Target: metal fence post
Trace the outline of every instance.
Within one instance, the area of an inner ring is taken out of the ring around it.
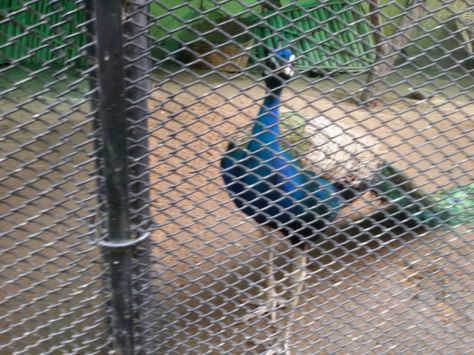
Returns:
[[[100,92],[98,116],[102,130],[105,186],[108,223],[107,239],[100,244],[106,249],[107,258],[110,264],[110,272],[112,295],[112,323],[116,350],[121,354],[133,354],[133,348],[131,282],[131,247],[140,240],[130,238],[130,226],[128,185],[129,181],[127,155],[127,132],[125,90],[125,75],[123,50],[122,0],[103,0],[95,3],[95,11],[98,69],[98,81]]]

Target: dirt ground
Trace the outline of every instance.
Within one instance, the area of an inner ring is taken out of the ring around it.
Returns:
[[[248,303],[261,296],[266,262],[262,234],[251,220],[235,209],[223,187],[218,165],[228,137],[239,130],[245,129],[257,113],[264,90],[253,77],[223,76],[200,72],[153,76],[155,89],[149,103],[151,112],[150,127],[152,210],[158,227],[153,234],[153,308],[146,311],[150,329],[149,353],[242,354],[263,353],[263,347],[254,345],[251,340],[264,337],[270,330],[267,318],[244,323],[241,318],[254,307]],[[95,246],[94,221],[89,217],[95,210],[91,130],[88,108],[71,100],[52,106],[47,99],[37,99],[17,110],[13,98],[2,103],[1,132],[9,132],[1,146],[0,212],[2,287],[0,305],[5,330],[0,334],[4,351],[24,349],[18,353],[33,354],[48,351],[62,353],[83,347],[90,353],[103,353],[110,340],[103,327],[105,320],[99,252]],[[472,225],[451,230],[401,236],[391,234],[336,237],[320,245],[312,254],[309,268],[310,276],[295,315],[291,341],[294,351],[301,354],[390,353],[470,353],[474,347],[474,256]],[[378,138],[385,149],[384,157],[411,176],[416,184],[429,193],[473,181],[472,143],[474,138],[472,84],[458,86],[442,80],[436,83],[446,89],[424,102],[405,101],[391,102],[405,88],[397,86],[384,107],[370,110],[356,106],[351,100],[358,87],[352,80],[345,83],[344,90],[336,88],[338,82],[344,82],[348,76],[296,80],[284,94],[284,111],[297,111],[312,117],[323,114],[334,122],[340,120]],[[276,263],[280,269],[289,263],[286,244],[275,239],[276,247],[281,253]]]
[[[2,329],[0,336],[0,354],[54,354],[75,353],[102,354],[110,343],[106,321],[101,264],[101,256],[96,243],[96,225],[91,217],[97,210],[92,152],[91,125],[86,115],[89,111],[88,105],[80,104],[69,96],[63,103],[56,99],[45,97],[28,100],[28,92],[17,90],[13,94],[4,96],[0,102],[0,131],[2,136],[0,146],[0,307]]]
[[[156,329],[159,352],[175,353],[186,352],[217,354],[262,353],[264,348],[247,340],[265,337],[270,328],[267,321],[242,322],[242,317],[252,308],[248,301],[259,296],[264,276],[264,246],[261,233],[249,219],[236,210],[223,188],[218,166],[227,138],[235,132],[246,128],[256,114],[264,91],[252,78],[223,79],[213,74],[197,84],[193,84],[197,76],[186,74],[156,78],[161,87],[154,92],[149,106],[152,111],[151,128],[153,206],[160,229],[154,233],[154,270],[161,283],[157,290],[156,319],[161,319]],[[323,245],[310,262],[311,277],[307,283],[292,331],[294,349],[300,354],[389,353],[468,353],[474,346],[473,329],[473,238],[472,229],[460,228],[455,231],[440,231],[405,237],[381,235],[336,239]],[[423,102],[407,100],[389,103],[398,95],[387,95],[387,106],[371,111],[357,106],[351,101],[351,93],[336,89],[332,80],[307,79],[295,81],[284,95],[284,111],[295,111],[313,117],[323,114],[334,121],[341,121],[378,138],[385,149],[384,157],[406,172],[424,190],[430,193],[456,185],[472,182],[474,174],[471,148],[474,136],[472,92],[448,91]],[[282,267],[290,261],[281,257],[278,264]],[[283,252],[286,244],[280,243],[279,250]]]

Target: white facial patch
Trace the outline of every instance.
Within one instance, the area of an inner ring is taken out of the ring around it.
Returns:
[[[294,75],[294,70],[292,64],[295,60],[296,56],[293,54],[288,58],[289,65],[286,66],[283,70],[283,72],[286,76],[291,77]]]
[[[294,75],[294,69],[290,66],[286,66],[283,70],[283,72],[286,76],[291,77]]]

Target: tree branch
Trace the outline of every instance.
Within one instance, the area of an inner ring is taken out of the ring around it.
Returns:
[[[424,4],[426,0],[410,0],[402,20],[398,28],[398,32],[388,41],[384,38],[380,24],[380,9],[378,5],[378,0],[372,0],[369,2],[370,10],[370,17],[372,25],[375,31],[374,37],[375,41],[376,61],[369,72],[367,77],[366,86],[361,95],[360,102],[366,105],[376,106],[379,100],[375,97],[382,95],[386,88],[385,78],[390,74],[402,48],[411,40],[411,35],[417,24],[424,12]]]

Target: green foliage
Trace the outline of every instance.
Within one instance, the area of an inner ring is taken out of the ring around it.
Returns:
[[[190,1],[180,0],[163,0],[159,2],[153,2],[150,7],[151,15],[156,19],[156,26],[152,26],[151,31],[152,36],[158,40],[170,39],[181,40],[188,42],[194,40],[196,35],[188,27],[209,27],[209,22],[222,23],[226,18],[237,17],[247,19],[252,17],[253,11],[258,11],[255,7],[256,1],[252,0],[229,1],[224,4],[216,6],[216,2],[209,0],[194,0]]]
[[[204,39],[213,44],[219,44],[231,41],[239,43],[245,43],[251,40],[251,36],[247,31],[247,27],[256,20],[245,18],[232,18],[222,12],[216,12],[200,19],[191,25],[192,30],[190,31],[183,32],[181,40],[185,43],[188,43]]]
[[[29,3],[18,1],[0,0],[0,19],[5,18],[6,20],[0,21],[0,64],[10,60],[20,60],[24,63],[42,63],[47,62],[52,64],[63,65],[69,62],[74,62],[81,65],[86,65],[86,57],[77,51],[86,44],[86,35],[78,30],[79,26],[85,22],[85,11],[72,0],[60,0],[53,5],[47,0],[40,0]]]
[[[297,57],[296,66],[302,68],[309,68],[323,72],[330,70],[345,71],[359,71],[364,69],[375,60],[375,54],[373,50],[373,39],[367,17],[363,15],[365,11],[361,4],[352,5],[344,1],[332,0],[320,5],[317,1],[300,3],[296,6],[287,6],[279,10],[270,9],[263,13],[265,20],[256,29],[256,34],[269,47],[274,47],[282,41],[290,43],[293,51]],[[265,54],[260,46],[257,50],[257,56],[262,59]]]

